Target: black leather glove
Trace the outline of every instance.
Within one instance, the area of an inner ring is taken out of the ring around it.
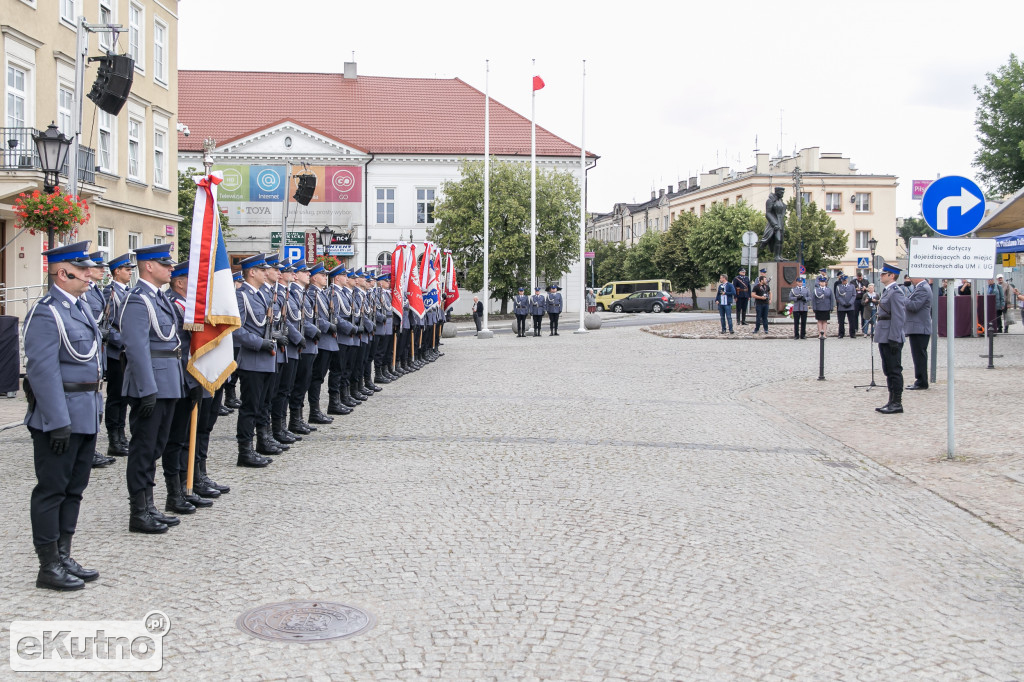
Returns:
[[[51,450],[53,454],[60,455],[64,453],[68,445],[71,434],[71,429],[70,425],[49,432],[49,439]]]
[[[156,403],[156,393],[154,393],[149,395],[145,396],[140,399],[139,413],[141,417],[148,418],[152,413]]]
[[[328,328],[328,331],[332,334],[336,334],[337,332],[337,326],[335,323],[331,323]]]
[[[196,386],[191,388],[189,392],[189,398],[192,404],[198,404],[203,397],[203,390],[202,386]]]
[[[110,332],[109,330],[107,331],[102,333],[101,336],[101,340],[103,344],[108,344],[109,342],[110,336]]]
[[[286,331],[282,330],[274,334],[274,338],[277,343],[281,345],[285,345],[288,339],[288,335]]]
[[[261,351],[273,351],[275,347],[274,341],[269,339],[263,339],[261,343]]]
[[[317,331],[313,338],[313,341],[316,342],[320,339],[321,335],[320,331]]]

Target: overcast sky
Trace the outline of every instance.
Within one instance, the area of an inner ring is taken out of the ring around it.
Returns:
[[[583,2],[560,0],[506,2],[342,2],[338,0],[220,0],[204,3],[187,0],[180,3],[179,69],[339,72],[354,53],[360,75],[460,78],[483,91],[486,59],[490,60],[490,95],[529,118],[532,74],[540,74],[548,86],[537,94],[537,123],[574,144],[580,144],[582,117],[582,60],[586,60],[586,148],[602,157],[589,175],[589,211],[609,211],[615,202],[649,199],[650,191],[723,164],[742,169],[752,164],[755,145],[772,154],[812,146],[849,156],[862,173],[895,174],[899,179],[897,216],[917,215],[920,203],[910,200],[911,181],[955,173],[974,178],[971,160],[976,149],[973,86],[1008,61],[1010,52],[1024,53],[1020,33],[1024,11],[1019,0],[977,0],[970,2],[895,0],[842,3],[783,0],[779,2]]]

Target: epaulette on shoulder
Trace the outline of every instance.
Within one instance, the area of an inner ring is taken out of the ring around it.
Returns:
[[[47,305],[53,303],[53,298],[49,295],[47,295],[39,301],[40,304]]]

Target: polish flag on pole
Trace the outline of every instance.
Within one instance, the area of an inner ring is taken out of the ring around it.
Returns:
[[[219,171],[207,176],[194,176],[197,187],[192,223],[189,259],[190,264],[184,316],[184,327],[191,331],[191,355],[187,369],[202,387],[212,394],[220,387],[236,367],[233,354],[232,333],[241,323],[228,256],[221,232],[219,214],[216,203],[217,185],[224,179]]]
[[[416,265],[415,244],[408,244],[406,256],[408,258],[410,265],[408,272],[408,299],[411,311],[419,318],[423,318],[425,314],[424,302],[422,295],[422,288],[420,280],[419,271]]]
[[[391,307],[393,312],[399,316],[403,316],[404,299],[404,295],[407,290],[407,283],[408,277],[406,273],[407,264],[405,258],[405,242],[398,242],[392,254],[391,269]]]
[[[540,76],[535,75],[533,78],[533,88],[532,86],[533,91],[539,90],[545,87],[545,83]]]
[[[444,305],[444,311],[449,310],[459,298],[459,292],[456,280],[455,266],[451,250],[445,249]]]

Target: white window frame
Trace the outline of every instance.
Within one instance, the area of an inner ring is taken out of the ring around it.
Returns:
[[[111,256],[111,249],[110,247],[112,235],[112,230],[108,228],[97,228],[97,234],[96,247],[98,251],[102,252],[104,260],[108,262]]]
[[[70,138],[74,136],[73,125],[73,106],[74,90],[72,85],[60,81],[58,82],[57,105],[58,105],[57,122],[59,130],[65,135]]]
[[[97,123],[98,127],[97,160],[101,172],[113,175],[117,173],[117,117],[98,109]],[[103,137],[106,132],[109,142],[109,149],[104,151]],[[104,164],[104,158],[105,154],[107,158]]]
[[[31,82],[32,70],[21,63],[13,61],[8,54],[5,70],[4,88],[5,92],[5,126],[10,127],[28,127],[34,119],[31,104]],[[20,99],[22,119],[17,119],[12,118],[12,97]],[[18,90],[16,85],[11,84],[12,71],[22,73],[22,89]]]
[[[153,55],[154,72],[153,77],[158,84],[167,86],[167,62],[168,58],[167,41],[169,33],[169,29],[166,23],[158,18],[154,20],[153,38],[154,42]],[[162,42],[158,41],[158,35],[162,30],[163,38]]]
[[[127,175],[128,179],[140,182],[145,182],[145,165],[144,142],[145,121],[131,114],[128,119],[128,144]],[[137,125],[138,129],[133,135],[133,125]],[[135,166],[133,170],[133,161]]]
[[[871,236],[871,232],[867,230],[857,230],[855,233],[855,250],[862,251],[869,251],[870,247],[869,243]],[[861,239],[862,235],[864,239]]]
[[[436,188],[432,187],[420,187],[416,189],[416,224],[435,224],[434,212],[434,208],[436,204]],[[423,207],[421,211],[421,204]]]
[[[141,243],[141,233],[129,232],[128,237],[128,250],[131,252],[135,252],[139,247]]]
[[[395,224],[396,213],[395,209],[396,205],[397,188],[393,187],[375,187],[375,216],[377,224]],[[388,209],[390,206],[390,220]],[[390,191],[390,196],[387,195]],[[383,215],[383,220],[380,219]]]
[[[802,200],[802,206],[808,206],[812,203],[813,199],[812,192],[805,192],[801,191],[800,195]]]
[[[59,15],[60,21],[75,27],[78,13],[77,0],[59,0]]]
[[[153,139],[153,183],[155,187],[168,188],[167,155],[167,150],[168,132],[166,128],[154,124]],[[162,142],[159,140],[162,136]]]
[[[857,192],[855,195],[855,212],[860,213],[871,213],[871,192]]]
[[[392,260],[392,252],[388,251],[383,251],[378,254],[376,261],[379,268],[377,272],[382,272],[382,267],[385,266],[390,265]]]
[[[142,6],[132,2],[129,7],[128,49],[128,53],[134,60],[135,70],[141,73],[145,73],[144,65],[145,55],[145,45],[144,26],[145,12]]]
[[[117,5],[115,0],[99,0],[98,5],[98,23],[102,25],[117,23]],[[109,51],[113,49],[112,34],[108,32],[100,32],[98,35],[98,42],[99,46],[102,50]],[[105,20],[104,13],[104,9],[108,12],[108,16]]]
[[[155,245],[164,243],[165,239],[163,236],[154,236],[153,239],[153,244]]]
[[[826,205],[825,208],[826,212],[838,213],[842,212],[842,192],[827,192],[825,200]]]

